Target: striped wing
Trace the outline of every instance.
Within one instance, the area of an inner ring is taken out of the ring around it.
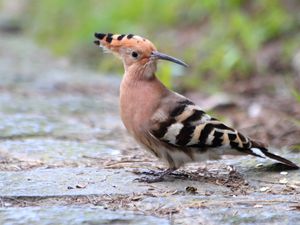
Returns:
[[[251,146],[251,141],[240,133],[224,124],[216,119],[211,117],[190,101],[189,100],[178,102],[177,106],[171,111],[167,120],[159,123],[156,129],[152,130],[152,134],[157,138],[162,141],[174,146],[183,147],[210,148],[216,148],[220,147],[225,148],[232,148],[241,151],[245,151],[245,153],[251,153],[247,151]]]
[[[215,148],[234,149],[239,152],[265,158],[267,157],[285,164],[294,169],[300,168],[294,163],[282,157],[268,151],[265,145],[262,143],[254,141],[238,132],[238,131],[211,117],[190,101],[188,100],[177,102],[176,107],[170,111],[169,115],[166,120],[157,122],[156,128],[151,131],[151,134],[161,141],[173,146],[180,148],[187,148],[185,147],[195,148],[200,150],[205,150],[209,148]]]

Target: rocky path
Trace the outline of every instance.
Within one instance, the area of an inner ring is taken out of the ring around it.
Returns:
[[[164,166],[142,150],[126,133],[118,116],[118,92],[119,78],[100,75],[69,64],[66,60],[57,60],[25,38],[1,32],[0,40],[0,224],[188,224],[300,224],[300,171],[285,171],[269,162],[248,157],[228,158],[221,161],[190,165],[180,171],[178,175],[171,176],[164,182],[153,184],[139,183],[133,180],[141,175],[144,171],[164,169]],[[299,153],[282,153],[300,164]],[[234,165],[238,172],[225,165]]]

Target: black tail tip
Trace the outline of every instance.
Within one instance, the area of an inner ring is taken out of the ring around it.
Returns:
[[[106,35],[107,34],[101,33],[95,33],[94,36],[99,39],[102,40]]]
[[[300,167],[298,165],[294,164],[293,165],[293,169],[297,170],[300,169]]]
[[[293,163],[291,164],[284,164],[290,168],[290,170],[296,170],[300,169],[300,167]]]

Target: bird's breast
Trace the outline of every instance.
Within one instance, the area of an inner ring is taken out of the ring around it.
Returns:
[[[120,89],[120,110],[121,118],[125,126],[130,133],[135,136],[144,130],[147,130],[150,120],[157,107],[159,95],[159,92],[148,82],[137,81],[135,82],[124,79],[121,84]]]

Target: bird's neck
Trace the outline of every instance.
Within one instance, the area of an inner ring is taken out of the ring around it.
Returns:
[[[126,63],[124,63],[125,75],[130,75],[130,77],[132,77],[137,80],[144,80],[142,79],[150,80],[154,78],[155,77],[155,73],[157,69],[157,64],[154,60],[153,62],[148,61],[148,63],[144,64],[139,63],[135,63],[130,65],[126,65]]]
[[[158,103],[160,102],[159,99],[162,99],[169,91],[156,77],[153,73],[151,78],[148,78],[139,74],[131,74],[126,71],[121,84],[120,89],[120,111],[122,120],[127,129],[134,135],[139,132],[140,132],[143,126],[139,127],[133,126],[136,124],[143,125],[147,126],[147,124],[150,120],[155,110],[159,107]]]

